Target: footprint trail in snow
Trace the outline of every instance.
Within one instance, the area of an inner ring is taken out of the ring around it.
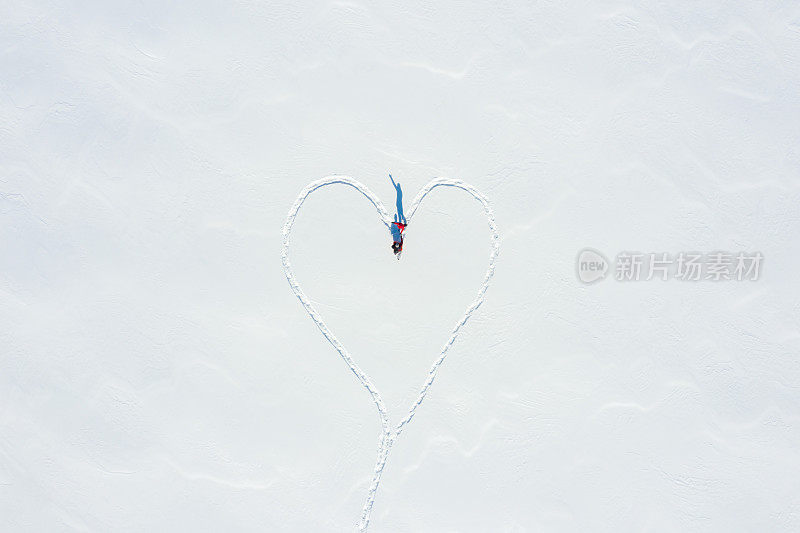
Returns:
[[[476,297],[456,324],[429,371],[416,399],[403,419],[392,427],[382,397],[368,376],[358,365],[347,350],[329,328],[297,282],[289,260],[290,237],[294,222],[303,203],[315,191],[326,186],[340,184],[355,188],[373,204],[382,222],[389,228],[393,221],[383,204],[371,190],[355,179],[345,176],[330,176],[313,182],[303,189],[289,211],[283,229],[282,261],[284,272],[293,292],[322,333],[337,351],[361,384],[368,392],[378,410],[382,431],[376,464],[358,525],[360,532],[367,529],[376,494],[390,449],[420,406],[434,381],[439,368],[462,328],[473,313],[482,303],[495,269],[495,264],[499,251],[499,234],[493,213],[485,197],[474,187],[460,180],[436,178],[420,190],[411,204],[406,217],[409,224],[423,199],[436,187],[451,187],[464,190],[480,202],[485,212],[490,230],[490,252],[487,270]]]

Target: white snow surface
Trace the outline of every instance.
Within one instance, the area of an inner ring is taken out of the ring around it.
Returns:
[[[369,531],[799,531],[800,515],[800,261],[800,6],[793,2],[391,2],[27,2],[0,4],[0,531],[354,531],[375,480],[376,451],[386,450],[384,421],[402,422],[460,319],[484,283],[496,242],[501,251],[483,302],[458,334],[414,418],[391,448],[371,510]],[[761,279],[741,282],[615,281],[584,285],[575,276],[575,257],[586,246],[603,252],[760,251],[765,257]],[[350,176],[387,207],[377,209],[353,186],[324,186],[308,196],[291,227],[290,266],[308,301],[381,394],[385,418],[288,285],[281,256],[285,218],[306,186],[327,176]],[[393,256],[387,227],[396,196],[387,172],[402,186],[409,227],[401,261]],[[415,196],[436,178],[468,183],[487,200],[501,233],[495,242],[482,203],[458,187],[435,187],[412,213]]]

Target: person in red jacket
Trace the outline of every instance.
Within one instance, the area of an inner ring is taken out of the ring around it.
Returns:
[[[402,190],[400,183],[396,183],[393,179],[391,173],[389,173],[390,179],[396,191],[396,203],[397,213],[394,217],[394,221],[390,228],[393,238],[392,250],[399,260],[399,255],[402,251],[403,243],[403,232],[407,225],[407,221],[404,214],[402,199]]]
[[[393,239],[392,249],[395,255],[399,254],[402,250],[403,242],[403,231],[407,225],[406,224],[396,221],[392,223],[391,231]]]

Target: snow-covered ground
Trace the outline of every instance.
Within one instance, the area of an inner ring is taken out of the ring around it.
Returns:
[[[483,302],[460,332],[426,398],[390,451],[372,511],[371,531],[798,531],[800,524],[800,290],[795,269],[800,267],[800,7],[794,2],[478,3],[310,3],[12,2],[0,3],[0,531],[352,531],[358,524],[381,442],[381,419],[370,396],[307,314],[286,279],[281,258],[286,214],[309,182],[338,173],[362,182],[393,213],[395,194],[388,172],[402,185],[405,209],[432,178],[461,179],[487,198],[499,228],[500,254]],[[318,189],[304,203],[291,232],[291,266],[306,296],[377,388],[394,425],[406,414],[448,337],[482,285],[491,248],[491,233],[481,203],[462,189],[433,189],[414,214],[401,261],[392,256],[390,235],[367,198],[348,185]],[[614,260],[620,252],[760,252],[765,259],[756,281],[617,281],[614,276],[587,286],[576,276],[576,255],[588,246]]]

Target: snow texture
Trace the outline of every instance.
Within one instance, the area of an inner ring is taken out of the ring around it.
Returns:
[[[387,418],[376,417],[376,405],[289,288],[281,256],[287,212],[310,181],[335,174],[355,177],[392,211],[401,185],[408,217],[415,194],[435,177],[459,178],[487,197],[501,233],[498,266],[483,302],[460,333],[410,425],[390,451],[369,518],[369,533],[510,532],[799,532],[800,511],[800,3],[703,0],[440,2],[291,1],[7,0],[0,2],[0,532],[354,532],[375,477],[376,454],[414,406],[432,363],[484,280],[492,239],[482,203],[462,189],[437,185],[415,210],[401,261],[392,254],[385,213],[350,184],[323,186],[307,196],[291,229],[291,267],[310,303],[380,392]],[[576,277],[576,256],[587,247],[604,254],[742,251],[764,254],[758,281],[616,281],[612,275],[589,286]]]
[[[422,188],[410,205],[410,212],[406,218],[409,224],[422,201],[435,187],[452,187],[464,190],[480,202],[485,212],[491,233],[491,246],[487,270],[476,297],[456,324],[429,371],[415,401],[400,422],[392,428],[384,401],[374,384],[328,327],[309,299],[304,293],[294,275],[289,258],[290,235],[296,218],[303,203],[314,191],[329,185],[341,184],[353,187],[366,197],[375,207],[382,222],[391,231],[391,218],[383,204],[371,190],[353,178],[342,176],[332,176],[312,182],[301,192],[288,213],[283,229],[283,246],[281,255],[284,272],[292,290],[325,337],[337,351],[363,387],[368,391],[378,411],[382,429],[375,468],[358,525],[359,530],[367,530],[376,494],[390,449],[406,426],[410,422],[434,381],[440,367],[462,328],[482,303],[495,269],[495,264],[499,251],[500,238],[493,213],[485,197],[472,186],[456,179],[435,179]]]

